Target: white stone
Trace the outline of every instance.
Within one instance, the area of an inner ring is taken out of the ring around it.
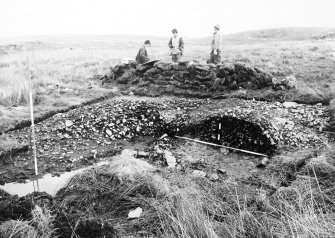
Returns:
[[[173,154],[169,151],[168,150],[164,150],[164,157],[167,163],[169,168],[174,168],[176,165],[176,159]]]
[[[192,175],[199,177],[206,177],[206,173],[202,171],[198,170],[194,170],[192,173]]]
[[[70,120],[66,120],[65,123],[66,127],[69,127],[73,125],[73,122]]]
[[[297,103],[293,102],[284,102],[283,105],[285,108],[295,108],[299,106]]]
[[[275,117],[274,120],[275,120],[275,124],[278,126],[279,124],[279,126],[283,126],[288,123],[288,120],[285,118]]]
[[[229,150],[226,148],[220,148],[220,152],[225,155],[229,154]]]
[[[208,179],[212,181],[218,181],[219,180],[219,176],[216,174],[209,174],[211,175],[207,175]]]
[[[139,218],[141,215],[143,211],[144,210],[140,207],[135,208],[137,209],[131,210],[129,211],[128,215],[128,219],[130,219]]]

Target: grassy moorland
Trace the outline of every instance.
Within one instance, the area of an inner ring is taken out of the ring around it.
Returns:
[[[74,177],[56,196],[53,215],[46,219],[21,222],[11,221],[0,224],[0,237],[51,237],[60,230],[54,230],[53,223],[70,237],[80,237],[74,230],[87,221],[92,221],[104,228],[108,234],[100,234],[109,237],[214,237],[297,237],[335,237],[334,193],[335,157],[333,149],[329,144],[329,148],[319,151],[297,151],[272,158],[266,169],[269,173],[270,180],[264,182],[259,178],[241,182],[230,178],[223,178],[215,182],[210,181],[206,178],[191,176],[189,171],[180,172],[163,168],[155,172],[141,170],[140,165],[132,172],[133,164],[111,168],[94,168]],[[65,38],[45,37],[38,43],[20,43],[10,49],[5,47],[0,58],[0,110],[1,122],[13,123],[12,116],[23,119],[28,117],[27,98],[27,71],[26,58],[29,56],[37,112],[42,113],[49,110],[80,103],[90,96],[94,97],[107,91],[99,87],[98,82],[90,79],[94,74],[102,74],[125,57],[135,57],[138,48],[147,37],[124,37],[118,36],[82,37],[71,36]],[[241,33],[224,37],[223,60],[240,61],[266,69],[279,79],[289,75],[295,75],[300,82],[296,94],[317,97],[329,101],[334,98],[335,88],[335,70],[333,66],[335,59],[334,31],[325,29],[283,29]],[[208,56],[210,39],[185,39],[186,48],[184,59],[205,62]],[[167,38],[148,37],[153,43],[150,53],[153,58],[168,60],[167,51]],[[128,211],[137,207],[142,207],[144,211],[140,219],[126,220]],[[118,169],[131,173],[136,173],[136,179],[118,178]],[[14,143],[3,135],[2,140],[9,144]],[[140,159],[144,168],[152,166]],[[45,209],[45,215],[51,214]],[[335,109],[333,103],[330,108]],[[35,229],[36,226],[44,229]]]
[[[44,97],[54,90],[58,84],[61,89],[87,89],[90,83],[87,79],[96,74],[102,74],[107,71],[109,67],[119,62],[126,57],[134,58],[143,41],[148,38],[153,44],[149,54],[156,59],[169,60],[167,45],[168,38],[125,36],[67,36],[63,37],[44,37],[39,41],[28,41],[15,43],[15,47],[6,47],[6,43],[0,50],[0,106],[18,106],[27,104],[27,92],[29,85],[27,79],[27,57],[29,57],[31,74],[33,78],[33,88],[39,98],[36,102],[40,104]],[[313,95],[328,101],[334,96],[335,90],[334,80],[335,72],[333,67],[335,56],[334,30],[322,29],[314,29],[295,28],[291,29],[268,30],[223,36],[223,60],[234,61],[240,61],[263,68],[271,72],[276,78],[280,79],[288,75],[295,75],[299,81],[298,92],[303,95]],[[202,62],[206,62],[209,52],[210,38],[193,39],[185,38],[185,51],[184,60],[196,60]],[[43,101],[50,101],[51,97]],[[87,90],[83,90],[85,95]]]

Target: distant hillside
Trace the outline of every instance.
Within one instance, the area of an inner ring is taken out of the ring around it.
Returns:
[[[151,40],[153,48],[166,47],[170,36],[165,37],[132,35],[53,35],[49,36],[33,36],[21,37],[4,40],[5,39],[0,40],[0,55],[8,52],[46,49],[69,48],[97,48],[102,49],[129,48],[133,47],[137,49],[147,39]],[[276,41],[289,41],[312,40],[316,40],[335,39],[335,29],[325,28],[280,28],[276,29],[268,29],[253,31],[243,32],[227,35],[223,35],[223,40],[224,44],[249,44]],[[211,40],[211,36],[207,36],[209,37],[197,38],[184,37],[185,43],[195,46],[204,46],[209,47]]]
[[[32,36],[20,37],[8,39],[4,39],[0,40],[0,54],[5,53],[25,51],[29,51],[45,49],[53,49],[70,48],[76,49],[80,48],[91,49],[100,49],[123,48],[132,47],[139,48],[143,44],[145,40],[150,39],[153,47],[163,45],[167,45],[168,41],[168,37],[145,36],[129,35],[49,35],[51,36],[46,35],[44,36]]]
[[[223,37],[225,41],[242,42],[246,43],[256,41],[279,41],[302,40],[317,40],[331,38],[335,38],[335,29],[325,28],[280,28],[276,29],[269,29],[254,31],[243,32],[229,35],[226,35]]]
[[[223,42],[230,44],[242,44],[257,43],[273,41],[289,41],[312,40],[335,39],[335,29],[325,28],[278,28],[276,29],[267,29],[254,31],[250,31],[231,34],[227,35],[223,35]],[[206,44],[206,42],[210,42],[211,38],[209,35],[209,37],[194,39],[190,39],[195,43],[202,44]]]

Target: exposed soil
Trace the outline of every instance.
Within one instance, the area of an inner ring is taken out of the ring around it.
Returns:
[[[86,106],[76,108],[67,112],[57,114],[36,124],[37,152],[40,176],[46,173],[50,173],[54,175],[93,164],[106,157],[115,155],[131,142],[134,146],[138,145],[138,138],[142,136],[148,136],[154,139],[161,136],[165,133],[172,137],[177,134],[197,137],[203,140],[271,155],[283,146],[300,147],[320,147],[326,139],[326,135],[319,132],[319,128],[327,123],[326,109],[321,106],[300,106],[293,108],[284,108],[281,104],[247,101],[236,99],[211,100],[205,99],[154,98],[115,97],[109,100]],[[34,169],[30,145],[30,128],[27,127],[5,133],[10,139],[17,142],[20,146],[14,150],[2,152],[0,180],[1,184],[17,181],[21,182],[34,177]],[[275,123],[275,120],[279,118],[281,123]],[[302,109],[305,114],[300,114]],[[296,121],[291,125],[291,120]],[[287,125],[291,127],[285,129]]]

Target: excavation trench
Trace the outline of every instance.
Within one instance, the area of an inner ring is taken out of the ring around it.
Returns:
[[[86,108],[79,108],[64,115],[52,118],[37,125],[37,145],[40,171],[41,175],[49,173],[58,174],[85,167],[101,161],[105,158],[115,154],[119,147],[119,143],[131,143],[137,145],[140,137],[158,138],[165,134],[169,135],[171,139],[176,135],[200,139],[203,141],[269,155],[273,154],[277,146],[271,142],[271,135],[265,133],[265,128],[250,119],[240,119],[236,116],[218,115],[202,118],[194,117],[187,120],[181,120],[177,117],[171,120],[165,115],[159,106],[150,103],[123,101],[109,102]],[[3,164],[5,171],[0,173],[0,184],[22,181],[33,178],[34,171],[30,153],[23,151],[12,152],[14,153],[4,155],[3,161],[16,162],[8,164]],[[12,135],[22,142],[27,142],[25,135],[30,132],[25,129]],[[186,111],[181,114],[187,117],[190,115]],[[70,126],[63,125],[70,120]],[[57,129],[50,130],[53,126]]]
[[[198,122],[186,125],[178,130],[178,135],[185,135],[199,138],[203,141],[232,147],[236,148],[265,154],[270,155],[274,153],[277,147],[271,141],[264,133],[263,129],[258,125],[254,123],[244,120],[229,116],[220,115],[222,116],[214,116]]]
[[[56,226],[59,230],[61,237],[68,237],[72,230],[71,224],[76,229],[76,234],[91,234],[87,237],[92,237],[98,234],[105,235],[109,237],[113,236],[116,228],[100,218],[107,215],[120,222],[124,222],[131,227],[135,227],[126,218],[129,211],[137,207],[150,208],[147,204],[141,201],[144,195],[148,199],[157,198],[157,194],[152,187],[147,187],[147,183],[130,183],[130,186],[137,185],[127,190],[127,183],[122,183],[109,173],[97,173],[92,170],[83,171],[87,169],[76,170],[62,175],[58,178],[54,178],[50,174],[40,179],[39,183],[42,194],[44,200],[53,201],[54,205],[53,210],[57,213]],[[137,134],[133,139],[132,150],[126,150],[127,146],[123,147],[123,153],[128,151],[132,156],[138,149],[142,151],[152,146],[155,140],[166,134],[170,136],[169,140],[174,144],[173,135],[183,135],[218,144],[223,144],[238,148],[269,154],[276,149],[265,135],[263,129],[257,124],[230,116],[214,116],[203,119],[188,121],[182,125],[175,120],[169,122],[150,106],[141,111],[140,116],[131,113],[127,114],[128,118],[132,118],[127,125],[135,134],[138,123],[148,119],[150,121],[138,133],[147,135],[146,140],[141,143]],[[30,195],[25,195],[34,190],[31,182],[24,185],[20,184],[8,184],[0,188],[9,193],[3,201],[8,203],[14,199],[7,207],[0,207],[3,210],[1,220],[17,218],[18,214],[26,214],[25,219],[30,219],[29,215],[32,208]],[[230,158],[226,158],[227,169],[234,168],[238,166],[242,168],[235,177],[248,177],[249,170],[254,166],[252,161],[245,160],[229,154]],[[210,150],[196,146],[183,145],[189,154],[195,147],[199,149],[197,156],[209,157],[223,164],[221,150]],[[81,181],[58,190],[66,184],[72,176],[79,173],[86,176],[78,177]],[[98,121],[94,127],[100,128],[99,135],[106,131],[105,125],[111,125],[111,121]],[[100,216],[85,216],[88,207]],[[110,208],[117,204],[117,209],[111,209],[107,212],[106,207]],[[15,208],[17,212],[13,215],[13,210],[9,211],[7,208]],[[92,132],[88,131],[89,138],[93,136]],[[173,147],[169,147],[170,152],[175,152]],[[159,218],[151,217],[154,221]],[[112,158],[107,162],[114,162]],[[52,198],[49,194],[57,196]],[[74,226],[78,220],[78,226]],[[69,139],[73,141],[76,137]],[[113,129],[118,130],[119,126]],[[78,121],[78,126],[82,122]],[[237,162],[242,163],[242,167]],[[86,205],[82,201],[87,201]],[[89,204],[94,204],[91,208]],[[125,190],[130,192],[126,194]],[[13,195],[17,194],[22,197]]]

